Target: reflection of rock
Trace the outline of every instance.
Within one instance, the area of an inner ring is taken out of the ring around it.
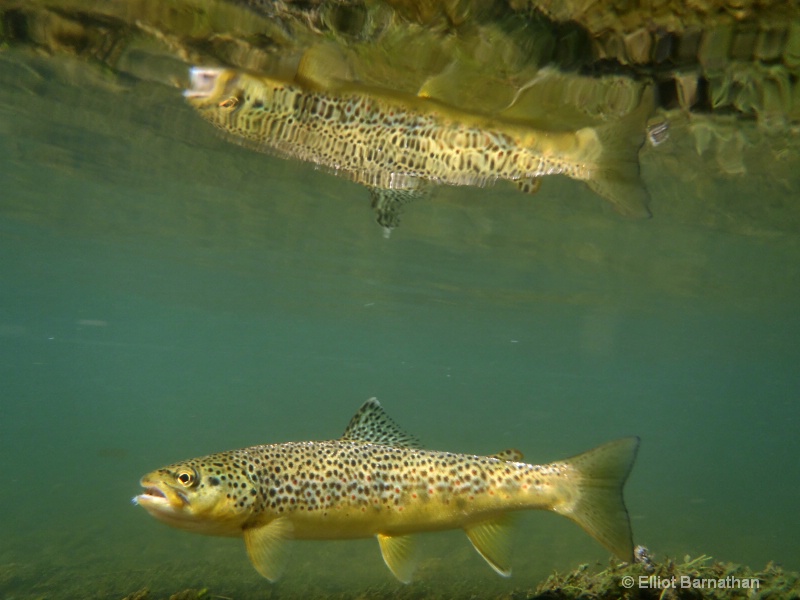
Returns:
[[[577,67],[587,73],[610,69],[619,75],[653,78],[659,85],[662,105],[698,110],[732,111],[758,119],[762,125],[777,130],[786,121],[800,118],[797,77],[800,66],[800,8],[790,3],[738,1],[720,8],[714,3],[639,5],[624,9],[616,2],[514,1],[504,12],[477,0],[436,2],[396,0],[368,4],[360,1],[318,2],[203,2],[202,7],[185,0],[168,10],[156,0],[133,3],[87,3],[77,0],[46,3],[30,2],[7,3],[0,13],[0,39],[6,43],[31,45],[48,52],[76,54],[135,76],[169,83],[186,78],[180,63],[220,64],[290,76],[304,50],[322,39],[331,40],[345,51],[355,77],[362,82],[411,93],[424,89],[433,96],[448,99],[463,108],[497,109],[536,76],[541,67],[549,65],[573,73]]]
[[[704,63],[731,59],[744,60],[771,60],[786,59],[789,67],[796,67],[798,27],[793,23],[800,17],[797,5],[776,1],[737,0],[721,4],[713,0],[695,2],[631,3],[624,7],[614,0],[587,1],[535,0],[519,0],[515,5],[526,4],[558,22],[575,22],[587,31],[592,38],[596,55],[632,63],[662,62],[668,59],[678,62],[698,60]]]
[[[729,175],[744,175],[748,171],[744,165],[743,153],[745,142],[743,134],[731,123],[713,123],[706,119],[693,119],[689,129],[694,136],[697,155],[702,156],[708,151],[713,151],[720,172]]]

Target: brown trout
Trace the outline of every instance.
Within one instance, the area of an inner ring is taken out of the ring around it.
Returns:
[[[499,575],[511,576],[510,526],[512,512],[529,509],[549,510],[572,519],[618,558],[633,561],[632,535],[622,490],[637,453],[639,438],[623,438],[566,460],[540,465],[526,464],[517,450],[509,450],[490,457],[420,449],[416,440],[398,428],[373,397],[355,414],[341,438],[329,441],[294,442],[255,446],[175,463],[147,474],[140,481],[144,491],[132,500],[159,520],[178,528],[209,535],[243,536],[250,560],[259,573],[273,582],[280,577],[286,562],[286,541],[293,539],[332,540],[377,537],[385,564],[402,583],[410,582],[415,566],[414,533],[463,528],[474,547]]]
[[[429,184],[485,186],[500,180],[514,181],[522,191],[536,191],[541,176],[559,174],[585,182],[591,189],[610,202],[618,212],[628,216],[649,216],[647,192],[639,177],[638,152],[645,138],[645,121],[653,106],[652,89],[645,87],[637,108],[624,118],[596,127],[585,127],[572,131],[543,131],[519,121],[461,111],[432,98],[380,90],[354,83],[320,84],[300,76],[289,82],[239,70],[195,67],[190,70],[191,87],[183,94],[202,117],[250,148],[316,164],[369,188],[379,222],[388,232],[397,225],[399,206],[424,192]]]

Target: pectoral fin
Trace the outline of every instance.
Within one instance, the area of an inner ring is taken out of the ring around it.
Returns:
[[[248,555],[255,569],[264,577],[273,582],[279,579],[283,572],[288,558],[288,552],[287,541],[291,539],[293,531],[292,524],[288,519],[282,517],[274,520],[263,526],[244,529],[243,534]]]
[[[499,575],[506,577],[511,577],[511,534],[512,518],[508,515],[502,515],[499,517],[473,525],[464,529],[474,547],[478,552]]]
[[[335,44],[331,42],[322,42],[310,46],[304,53],[297,67],[295,81],[313,90],[321,89],[328,90],[335,89],[355,79],[354,74],[343,51]]]
[[[409,535],[395,536],[389,536],[378,533],[377,537],[384,561],[396,578],[404,584],[410,583],[416,566],[416,546],[414,537]]]

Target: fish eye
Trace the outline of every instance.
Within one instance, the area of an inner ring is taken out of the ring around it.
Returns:
[[[239,103],[239,99],[235,96],[231,96],[219,102],[218,105],[221,108],[227,110],[231,110],[235,108]]]
[[[197,473],[193,470],[186,469],[176,472],[176,479],[185,487],[193,487],[197,481]]]

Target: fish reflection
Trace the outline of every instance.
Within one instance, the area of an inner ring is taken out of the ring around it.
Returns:
[[[593,127],[582,127],[572,131],[548,131],[534,128],[525,123],[461,111],[430,98],[379,90],[352,83],[322,86],[303,79],[291,82],[233,69],[195,67],[190,72],[191,86],[183,95],[205,119],[252,148],[285,157],[313,163],[369,188],[378,222],[387,234],[398,225],[400,206],[426,192],[432,184],[487,186],[499,180],[513,181],[523,192],[536,192],[541,176],[560,174],[586,183],[592,190],[610,202],[620,214],[636,217],[649,216],[647,192],[639,177],[638,152],[646,133],[645,122],[652,106],[652,89],[645,87],[637,108],[623,118]]]

